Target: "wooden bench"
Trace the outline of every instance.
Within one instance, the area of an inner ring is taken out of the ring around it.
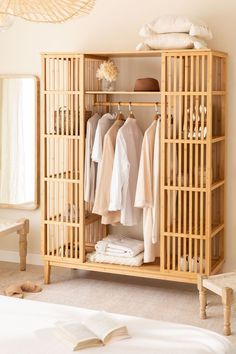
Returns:
[[[26,266],[27,246],[27,235],[29,232],[29,220],[27,219],[22,219],[16,222],[14,222],[6,220],[1,220],[0,218],[0,236],[3,236],[15,232],[18,234],[19,238],[19,246],[20,266],[20,270],[22,271],[26,270]]]
[[[206,319],[207,315],[206,316],[207,294],[207,290],[209,290],[221,297],[224,310],[224,331],[223,331],[226,336],[231,334],[231,305],[235,302],[234,295],[236,291],[236,272],[232,272],[226,273],[211,276],[207,276],[199,275],[198,282],[199,297],[200,307],[200,319]]]

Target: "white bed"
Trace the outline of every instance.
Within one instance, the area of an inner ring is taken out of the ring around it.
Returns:
[[[80,321],[91,315],[94,311],[85,309],[26,300],[17,299],[0,296],[0,354],[71,354],[71,350],[63,343],[52,335],[51,329],[57,321],[61,320],[66,321]],[[234,353],[230,343],[226,338],[213,332],[190,326],[175,324],[161,321],[157,321],[128,316],[114,315],[127,325],[132,338],[130,339],[112,343],[104,347],[92,348],[81,351],[84,354],[91,354],[95,353],[102,354],[198,354],[212,353],[217,354],[229,354]]]

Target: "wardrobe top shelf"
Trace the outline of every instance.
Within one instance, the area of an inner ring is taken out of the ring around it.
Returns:
[[[60,58],[61,57],[65,58],[66,57],[70,58],[72,56],[78,56],[83,55],[87,58],[104,60],[108,57],[158,57],[165,53],[170,53],[190,54],[188,55],[195,54],[204,54],[212,53],[218,56],[223,57],[227,56],[227,53],[211,49],[206,48],[204,49],[178,49],[160,50],[138,51],[130,51],[124,52],[126,51],[116,52],[87,52],[83,53],[73,52],[57,52],[41,53],[41,55],[51,57],[56,57]]]

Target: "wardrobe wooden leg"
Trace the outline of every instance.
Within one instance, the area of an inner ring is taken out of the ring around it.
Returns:
[[[45,261],[44,264],[44,282],[45,284],[49,284],[50,283],[51,267],[49,261]]]
[[[233,296],[233,289],[231,288],[226,287],[222,289],[222,301],[224,309],[224,335],[228,336],[229,335],[231,334],[231,308]]]
[[[206,314],[207,296],[207,292],[206,290],[203,286],[203,279],[206,277],[199,275],[198,278],[198,284],[199,296],[200,314],[200,318],[202,319],[206,319],[207,315]]]

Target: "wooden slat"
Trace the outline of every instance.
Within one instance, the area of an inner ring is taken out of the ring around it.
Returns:
[[[80,260],[83,262],[85,259],[85,253],[84,230],[84,193],[83,189],[84,183],[84,142],[85,144],[84,136],[85,138],[84,129],[84,118],[85,114],[84,99],[84,72],[85,60],[84,55],[81,55],[79,61],[79,88],[80,92],[79,101],[79,113],[80,121],[79,119],[80,129],[80,135],[84,138],[80,139],[79,148],[79,171],[81,178],[80,177],[79,196],[79,207],[80,205],[79,212],[80,225],[79,234],[79,242],[80,246],[79,253]]]
[[[212,97],[211,93],[212,87],[212,63],[213,57],[209,53],[207,63],[207,93],[208,91],[207,100],[207,134],[206,141],[207,139],[206,158],[206,186],[208,190],[206,194],[206,256],[205,254],[206,260],[206,274],[210,274],[211,262],[211,218],[212,214],[211,197],[212,170],[212,144],[211,146],[212,138]]]
[[[172,212],[171,193],[168,187],[167,192],[167,232],[169,233],[171,230],[171,216]],[[167,185],[170,186],[171,184],[171,144],[167,144],[167,169],[166,173],[167,181]],[[166,124],[167,128],[167,135],[168,139],[172,138],[171,131],[171,103],[172,105],[171,97],[167,95],[168,105],[168,110],[167,108],[168,113],[166,118],[167,120]],[[167,57],[167,90],[170,91],[172,90],[172,62],[171,57]],[[167,244],[167,270],[171,270],[171,241],[170,237],[167,236],[166,240]]]
[[[164,272],[165,266],[165,254],[166,252],[164,243],[165,241],[164,235],[165,227],[165,219],[166,215],[165,206],[165,193],[164,189],[165,181],[165,166],[166,162],[165,157],[165,141],[164,143],[165,135],[165,121],[167,113],[165,104],[161,105],[161,136],[160,149],[160,153],[163,157],[160,161],[160,268],[162,272]],[[161,60],[161,86],[163,90],[166,90],[166,82],[165,78],[166,68],[166,56],[162,53]],[[162,103],[167,103],[166,102],[166,98],[162,90],[161,94],[161,99]]]
[[[76,134],[74,135],[76,136],[75,143],[75,172],[78,176],[79,166],[79,133],[79,122],[80,124],[79,117],[79,101],[78,103],[79,97],[79,59],[75,57],[75,79],[74,77],[75,83],[75,90],[77,91],[77,95],[75,97],[75,120],[76,118],[75,125],[75,130]],[[80,203],[79,194],[79,190],[78,183],[75,188],[75,216],[76,220],[79,220],[79,205],[80,207],[79,201]],[[79,234],[79,230],[77,226],[75,229],[75,259],[79,258],[78,249]]]
[[[190,188],[189,195],[189,231],[190,235],[192,233],[193,219],[193,144],[191,144],[193,143],[189,144],[189,179],[188,183]],[[190,104],[189,113],[190,111],[189,120],[190,118],[189,127],[189,136],[191,141],[193,138],[193,96],[191,96],[190,99]],[[193,90],[194,86],[194,58],[192,55],[190,58],[190,90]]]
[[[172,176],[171,174],[172,184],[175,189],[176,188],[177,168],[177,154],[176,145],[175,141],[172,145],[171,143],[172,149]],[[172,108],[173,116],[173,123],[171,128],[172,132],[172,136],[173,140],[176,140],[177,134],[177,98],[175,95],[173,98],[173,110]],[[171,215],[172,231],[175,235],[176,229],[176,191],[174,190],[175,191],[171,192],[172,211]],[[172,270],[176,270],[176,264],[178,268],[178,258],[177,261],[176,263],[176,257],[178,245],[178,239],[174,237],[172,237]],[[176,91],[177,89],[177,57],[173,55],[173,90]]]
[[[44,256],[46,253],[46,249],[48,234],[48,229],[43,222],[47,216],[48,210],[48,194],[47,187],[46,183],[42,179],[41,188],[41,204],[42,202],[41,211],[41,252]],[[43,135],[46,131],[47,121],[47,103],[45,95],[41,95],[42,101],[41,99],[42,104],[41,109],[42,109],[41,122],[42,136],[41,141],[42,153],[41,168],[41,172],[43,177],[46,175],[48,167],[46,158],[47,154],[47,142],[43,139]],[[43,57],[41,57],[42,82],[42,89],[46,88],[46,82],[47,78],[46,76],[47,70],[46,59]]]

